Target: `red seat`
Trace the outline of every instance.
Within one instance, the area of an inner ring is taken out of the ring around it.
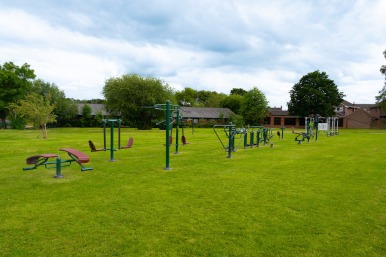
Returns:
[[[126,146],[122,146],[119,148],[124,148],[122,149],[128,148],[132,148],[133,143],[133,139],[131,136],[131,139],[130,137]]]

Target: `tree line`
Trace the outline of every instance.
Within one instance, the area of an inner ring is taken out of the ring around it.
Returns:
[[[162,80],[152,77],[145,77],[135,74],[126,74],[119,77],[113,77],[106,80],[102,92],[104,99],[79,100],[66,97],[64,91],[60,90],[56,85],[37,78],[33,69],[26,63],[21,66],[17,66],[12,62],[7,62],[0,66],[0,110],[1,126],[6,129],[8,119],[12,128],[23,128],[28,124],[36,128],[41,128],[44,133],[47,123],[57,127],[74,126],[99,126],[104,117],[101,112],[92,117],[90,105],[94,103],[104,104],[108,113],[115,117],[120,116],[124,125],[141,129],[151,129],[154,122],[163,118],[165,114],[153,108],[147,108],[169,100],[174,104],[192,107],[215,107],[230,108],[236,115],[231,119],[239,125],[252,125],[261,123],[268,113],[269,106],[265,94],[255,86],[250,91],[235,87],[227,94],[204,90],[197,90],[187,87],[180,91],[175,90]],[[340,92],[334,81],[330,79],[326,73],[317,70],[304,75],[290,90],[290,101],[287,103],[289,114],[293,116],[307,116],[313,114],[318,114],[322,116],[333,116],[335,107],[343,101],[344,93]],[[385,77],[385,85],[376,97],[376,102],[386,110],[386,65],[382,65],[380,71]],[[78,103],[83,103],[82,115],[78,116]],[[383,53],[386,59],[386,49]]]

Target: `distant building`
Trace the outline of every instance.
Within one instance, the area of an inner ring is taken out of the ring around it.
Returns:
[[[380,106],[373,104],[355,104],[344,100],[340,105],[335,108],[336,115],[339,119],[338,123],[340,128],[386,128],[386,113],[382,113]],[[294,127],[296,128],[305,126],[305,121],[304,117],[290,116],[288,111],[284,110],[280,107],[281,108],[270,108],[266,120],[266,124],[272,127],[279,127],[283,126],[288,127]]]
[[[219,108],[199,107],[181,107],[181,116],[186,120],[191,120],[191,122],[196,123],[208,123],[213,122],[217,123],[221,122],[228,123],[231,116],[236,114],[234,114],[229,108]]]
[[[383,113],[380,106],[375,104],[357,104],[348,102],[344,100],[336,109],[337,116],[343,117],[343,123],[342,127],[345,128],[386,128],[386,113]]]

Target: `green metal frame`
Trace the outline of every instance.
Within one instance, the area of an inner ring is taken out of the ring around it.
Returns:
[[[170,125],[171,111],[176,113],[177,115],[177,122],[176,143],[176,149],[175,154],[178,154],[178,129],[180,116],[179,112],[180,110],[180,106],[178,105],[170,104],[170,103],[169,99],[168,101],[167,99],[165,104],[156,104],[151,108],[156,108],[154,109],[159,110],[166,111],[165,116],[166,133],[165,138],[166,154],[165,158],[166,160],[166,164],[164,170],[171,170],[170,163]],[[144,108],[148,108],[150,107],[146,107]]]
[[[32,156],[28,158],[27,159],[27,164],[33,164],[33,166],[31,167],[26,167],[22,169],[25,170],[31,170],[36,169],[40,166],[44,166],[45,168],[50,169],[54,168],[56,169],[56,173],[54,177],[55,178],[61,178],[65,177],[61,174],[61,168],[69,166],[74,162],[81,166],[81,171],[93,170],[93,168],[91,167],[86,167],[81,164],[76,157],[71,154],[72,153],[67,152],[69,156],[72,159],[61,160],[61,159],[58,155],[54,154],[44,154]],[[55,161],[51,161],[49,160],[55,157]],[[28,162],[28,159],[31,159],[31,162]]]
[[[105,119],[103,120],[104,126],[104,147],[105,151],[108,150],[110,150],[110,157],[109,161],[111,162],[115,162],[116,161],[114,158],[114,151],[118,150],[114,148],[114,126],[115,122],[117,122],[118,132],[118,149],[120,149],[120,130],[121,120],[119,119]],[[106,124],[109,123],[110,125],[110,148],[107,148],[106,139]]]
[[[245,148],[246,140],[246,135],[248,132],[248,130],[244,128],[235,129],[237,128],[231,123],[227,125],[215,125],[214,124],[213,129],[216,135],[223,147],[227,152],[228,154],[226,158],[232,158],[232,157],[231,153],[237,151],[242,141],[243,143],[244,141],[244,146]],[[222,128],[223,132],[225,132],[225,134],[228,140],[228,144],[226,147],[223,141],[221,139],[216,130],[218,128]],[[240,135],[239,142],[237,146],[235,146],[235,139],[236,135]]]

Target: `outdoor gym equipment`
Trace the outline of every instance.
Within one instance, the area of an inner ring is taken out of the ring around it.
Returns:
[[[263,130],[263,136],[264,146],[267,145],[267,142],[268,144],[273,136],[273,129],[271,128],[264,127]]]
[[[121,135],[120,131],[121,125],[121,120],[119,119],[104,119],[102,120],[103,124],[103,132],[104,148],[96,148],[94,144],[91,140],[89,140],[89,144],[91,151],[91,152],[102,151],[110,150],[110,162],[114,162],[115,161],[114,156],[114,151],[121,149],[131,148],[133,144],[133,138],[129,138],[127,145],[123,146],[121,146]],[[115,122],[117,123],[118,131],[118,147],[116,150],[114,147],[114,126]],[[111,125],[110,126],[110,148],[107,148],[107,138],[106,140],[107,134],[107,124]]]
[[[297,134],[296,138],[295,136],[295,141],[297,141],[299,145],[300,143],[301,145],[301,142],[305,141],[306,138],[309,143],[310,139],[310,135],[306,132],[295,132],[294,127],[292,127],[292,132],[293,134]]]
[[[170,125],[172,125],[173,121],[171,120],[172,116],[171,114],[175,114],[176,118],[176,149],[175,154],[178,154],[178,131],[180,116],[180,106],[178,105],[170,104],[170,100],[166,100],[166,104],[155,104],[154,106],[150,107],[142,107],[145,108],[153,108],[157,110],[160,110],[165,111],[165,115],[166,135],[165,139],[166,153],[166,164],[164,170],[171,170],[170,163],[170,146],[172,142],[172,139],[170,134],[171,130]],[[170,112],[172,111],[173,113]]]
[[[104,151],[105,151],[105,148],[96,148],[94,144],[91,140],[87,141],[89,142],[89,147],[90,145],[91,152]]]
[[[314,138],[315,136],[315,141],[317,141],[318,137],[318,115],[315,116],[317,117],[310,116],[312,117],[305,117],[305,129],[307,134],[309,138]]]
[[[89,163],[89,157],[81,151],[71,148],[60,148],[59,150],[67,152],[70,159],[62,160],[58,155],[54,154],[40,154],[29,157],[25,160],[27,164],[33,165],[33,167],[27,167],[22,170],[29,170],[36,169],[40,166],[44,165],[46,169],[52,168],[56,168],[56,174],[53,178],[61,178],[65,177],[61,173],[61,168],[63,167],[70,166],[72,162],[78,163],[81,167],[81,171],[93,170],[93,167],[86,167],[81,164],[85,163]],[[55,157],[55,161],[51,161],[49,160]]]
[[[243,128],[236,128],[234,127],[236,126],[231,123],[227,125],[214,125],[213,128],[214,131],[221,144],[228,154],[226,158],[232,158],[231,154],[232,152],[236,152],[240,145],[244,140],[247,133],[247,129]],[[221,129],[224,133],[225,131],[225,135],[228,140],[228,144],[226,146],[217,131],[217,130]],[[239,139],[239,143],[235,147],[235,139]],[[235,137],[239,136],[239,138]]]
[[[132,147],[134,140],[131,136],[128,141],[127,145],[122,146],[121,145],[119,149],[121,149],[132,148]]]
[[[254,146],[259,147],[260,145],[260,143],[264,143],[264,146],[266,146],[270,141],[273,136],[273,129],[271,128],[266,127],[262,126],[250,126],[251,130],[249,134],[250,134],[250,140],[249,145],[252,149],[253,147]],[[244,148],[246,148],[248,146],[247,141],[246,139],[244,142]],[[255,142],[255,138],[256,136],[256,140]]]
[[[331,136],[338,135],[338,129],[339,121],[338,117],[327,117],[327,118],[319,116],[320,115],[316,115],[311,117],[306,117],[305,120],[306,132],[311,138],[315,136],[315,141],[319,140],[318,139],[318,134],[319,130],[324,131],[326,131],[326,136]]]
[[[300,144],[307,139],[308,142],[310,142],[310,139],[315,137],[315,141],[319,140],[318,139],[319,123],[320,116],[317,114],[314,116],[305,117],[305,132],[301,132],[299,133],[295,132],[293,126],[292,129],[292,133],[298,135],[295,137],[295,141],[297,141],[299,145]]]
[[[328,127],[327,132],[327,136],[332,136],[337,135],[339,134],[338,129],[339,121],[338,117],[328,117],[327,120]]]
[[[115,162],[114,155],[114,151],[116,151],[116,149],[114,147],[114,126],[115,122],[117,122],[118,128],[118,150],[120,147],[120,126],[121,120],[119,119],[105,119],[103,120],[104,126],[104,149],[106,150],[110,150],[110,162]],[[109,123],[110,125],[110,148],[107,148],[106,145],[106,124]]]
[[[319,117],[318,130],[322,131],[326,131],[325,132],[328,137],[336,135],[338,135],[339,118],[337,117]]]
[[[245,138],[244,143],[244,148],[246,148],[248,146],[250,146],[250,148],[252,148],[256,145],[258,147],[261,140],[260,139],[261,132],[264,127],[262,126],[250,126],[249,129],[250,127],[249,137],[250,135],[249,141],[249,145],[247,143],[247,138]],[[255,138],[256,136],[256,140],[255,142]]]
[[[280,126],[281,132],[281,138],[280,137],[280,131],[277,132],[277,133],[279,137],[279,139],[283,139],[282,140],[284,139],[284,131],[285,127],[283,125],[281,128]]]

